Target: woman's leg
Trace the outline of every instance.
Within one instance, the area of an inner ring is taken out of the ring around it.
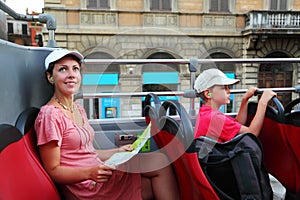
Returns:
[[[151,200],[155,199],[154,196],[152,189],[151,179],[143,176],[141,177],[142,179],[142,199],[145,200]]]
[[[161,153],[150,153],[146,154],[139,154],[140,165],[140,169],[142,174],[142,193],[143,198],[147,199],[151,199],[162,200],[175,200],[179,199],[179,193],[177,185],[177,181],[175,177],[174,173],[169,161],[165,155]]]

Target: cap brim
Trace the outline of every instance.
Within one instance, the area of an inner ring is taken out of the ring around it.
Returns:
[[[48,68],[50,63],[51,63],[55,62],[68,55],[73,55],[79,59],[79,60],[83,60],[83,55],[78,52],[74,51],[70,51],[66,49],[57,49],[53,51],[46,57],[45,62],[45,67],[47,71]]]
[[[234,85],[239,83],[241,81],[238,79],[229,79],[225,81],[224,80],[223,84],[219,84],[222,85]]]

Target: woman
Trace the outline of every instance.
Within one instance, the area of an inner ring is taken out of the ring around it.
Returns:
[[[102,163],[116,152],[127,151],[131,150],[129,145],[114,149],[108,150],[95,150],[92,144],[94,136],[94,131],[89,124],[85,111],[81,105],[73,101],[74,95],[80,87],[81,81],[81,61],[83,57],[80,53],[63,49],[57,49],[50,53],[45,60],[46,73],[46,77],[49,82],[54,88],[54,92],[53,96],[47,104],[42,107],[35,123],[39,149],[41,159],[46,170],[50,176],[61,188],[66,199],[153,199],[178,199],[178,193],[176,181],[174,177],[172,169],[167,163],[167,159],[163,154],[157,153],[148,155],[138,156],[130,163],[144,173],[129,173],[118,170],[116,168],[106,166]],[[165,167],[158,169],[159,163],[163,163]],[[129,163],[122,168],[130,167]]]
[[[259,101],[256,113],[249,127],[244,125],[247,119],[247,105],[248,101],[259,88],[252,87],[244,94],[237,117],[233,118],[228,116],[219,111],[220,106],[230,104],[230,90],[229,86],[239,83],[239,79],[229,79],[222,71],[213,68],[213,69],[204,70],[196,79],[194,87],[197,91],[202,99],[205,103],[199,110],[195,127],[195,138],[206,135],[214,138],[220,142],[224,142],[230,140],[238,134],[249,132],[257,136],[258,136],[262,127],[266,109],[268,104],[272,97],[276,96],[276,93],[270,90],[265,90],[262,95]]]

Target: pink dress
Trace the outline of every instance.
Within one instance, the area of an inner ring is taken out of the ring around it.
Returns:
[[[77,125],[74,121],[64,114],[58,107],[51,105],[46,105],[42,107],[35,123],[35,128],[37,135],[37,146],[42,145],[52,141],[57,141],[57,145],[60,147],[61,153],[61,165],[71,167],[85,167],[98,165],[104,162],[99,159],[99,158],[97,153],[93,146],[94,132],[93,128],[89,124],[84,109],[76,102],[77,107],[82,114],[84,123],[82,127]],[[141,178],[140,174],[129,173],[118,171],[114,171],[112,176],[108,182],[104,183],[96,183],[91,180],[87,180],[76,184],[68,185],[60,185],[66,199],[78,199],[82,200],[89,199],[113,200],[116,199],[120,200],[124,199],[125,200],[142,199],[141,194]]]
[[[210,106],[202,105],[204,106],[200,107],[195,126],[194,134],[195,132],[195,138],[197,138],[201,136],[208,136],[213,138],[219,141],[220,142],[225,142],[229,140],[230,140],[237,135],[241,127],[241,124],[231,117],[226,115],[218,110],[213,110]]]

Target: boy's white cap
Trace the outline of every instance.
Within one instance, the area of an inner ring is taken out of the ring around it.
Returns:
[[[194,85],[194,89],[196,89],[198,93],[200,93],[216,85],[231,85],[239,83],[241,81],[238,79],[231,79],[226,76],[223,72],[217,69],[213,68],[212,69],[208,69],[203,71],[197,78]]]
[[[78,52],[74,51],[70,51],[66,49],[61,48],[53,50],[46,58],[45,61],[45,67],[47,71],[48,68],[50,63],[57,61],[62,58],[66,56],[67,55],[71,55],[69,54],[76,56],[80,61],[84,59],[83,55]]]

